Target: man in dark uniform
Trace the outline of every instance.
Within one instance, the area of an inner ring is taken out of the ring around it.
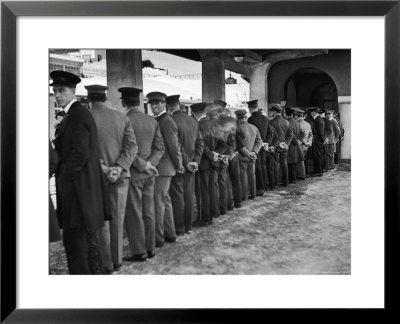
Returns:
[[[55,99],[58,106],[63,108],[65,116],[57,128],[54,143],[59,158],[59,162],[56,172],[57,212],[61,215],[63,230],[63,238],[67,259],[70,274],[102,274],[104,271],[99,249],[99,240],[100,230],[104,225],[104,221],[111,218],[108,206],[104,179],[100,163],[100,156],[98,146],[98,138],[96,125],[89,111],[76,100],[75,93],[76,86],[81,80],[76,75],[63,71],[54,71],[49,75],[53,80],[52,85]]]
[[[319,108],[315,107],[311,107],[308,109],[313,119],[312,127],[313,137],[313,141],[311,149],[312,150],[313,162],[314,169],[310,176],[322,176],[323,170],[323,157],[324,153],[325,131],[325,124],[323,118],[319,114]]]
[[[235,111],[238,120],[239,126],[242,130],[244,134],[244,138],[243,142],[244,146],[240,152],[240,169],[242,189],[242,200],[254,199],[256,194],[255,167],[255,162],[260,149],[262,145],[262,140],[260,136],[259,132],[256,126],[249,124],[246,120],[246,113],[247,113],[245,109],[239,109]]]
[[[154,118],[143,113],[140,109],[140,97],[141,89],[129,87],[125,87],[117,89],[121,94],[121,100],[123,108],[127,110],[127,115],[133,127],[135,134],[138,147],[138,151],[132,163],[130,171],[131,175],[129,186],[126,212],[125,219],[125,226],[127,233],[131,252],[131,256],[123,258],[124,261],[137,262],[142,262],[154,256],[156,245],[155,230],[154,189],[155,183],[155,179],[158,174],[157,167],[164,153],[165,149],[163,140],[158,123]]]
[[[204,142],[204,147],[195,181],[195,191],[197,200],[198,216],[198,220],[192,225],[196,227],[210,225],[212,222],[211,216],[210,195],[210,190],[209,185],[211,164],[215,164],[218,160],[218,154],[214,151],[216,146],[215,139],[212,132],[210,120],[206,117],[206,109],[207,103],[203,102],[199,103],[193,104],[190,107],[194,117],[198,123],[199,131],[201,132]]]
[[[154,200],[156,220],[156,247],[163,246],[164,240],[172,242],[176,240],[176,235],[184,235],[184,231],[175,229],[173,213],[171,199],[169,194],[169,190],[172,177],[177,174],[183,174],[182,156],[181,149],[178,137],[178,127],[166,110],[166,94],[159,92],[150,92],[147,96],[151,108],[156,120],[158,121],[163,139],[165,148],[164,154],[157,166],[158,173],[158,177],[156,177],[154,195]]]
[[[99,142],[99,148],[103,172],[107,179],[107,191],[109,199],[112,216],[112,220],[106,223],[102,231],[101,249],[103,260],[103,264],[108,272],[116,271],[122,266],[123,248],[123,233],[130,174],[130,169],[132,162],[136,155],[138,149],[133,129],[129,120],[125,114],[116,110],[109,108],[105,103],[107,99],[106,91],[108,87],[100,85],[90,85],[85,87],[88,93],[88,98],[91,107],[90,111],[97,126]]]
[[[269,119],[260,112],[262,111],[258,111],[258,100],[254,100],[247,102],[249,110],[251,114],[247,121],[258,128],[263,143],[270,144],[273,138],[273,129],[270,125]],[[267,172],[266,152],[263,145],[258,154],[255,167],[256,181],[257,196],[264,196],[264,191],[270,182],[269,179],[274,176],[271,168],[269,163]]]
[[[280,184],[283,186],[288,186],[288,176],[287,155],[288,149],[293,137],[293,134],[288,121],[281,116],[283,109],[280,105],[273,104],[270,109],[272,117],[270,124],[274,130],[274,135],[273,140],[271,144],[274,148],[275,154],[275,173],[274,186]]]
[[[217,110],[220,130],[224,144],[218,146],[216,150],[224,157],[220,163],[220,167],[218,171],[218,180],[219,198],[220,214],[223,215],[229,210],[233,210],[233,193],[231,180],[228,174],[229,167],[233,162],[231,161],[235,158],[236,138],[236,122],[234,118],[227,115],[226,110],[227,102],[220,100],[214,100],[214,104]],[[235,185],[238,186],[237,182],[240,182],[239,168],[237,177],[234,181]],[[233,190],[237,191],[237,187]],[[238,192],[240,197],[241,197],[240,192]]]
[[[297,164],[302,161],[304,161],[303,153],[300,146],[304,137],[304,133],[300,126],[297,122],[293,116],[296,109],[289,107],[285,108],[286,115],[290,125],[291,131],[292,129],[293,136],[292,140],[289,146],[287,158],[288,168],[289,183],[295,184],[297,179]]]
[[[186,171],[182,174],[178,173],[172,177],[169,193],[172,201],[173,213],[176,232],[190,234],[192,231],[193,205],[194,185],[195,173],[198,169],[203,151],[204,144],[202,136],[198,129],[198,125],[194,118],[188,116],[184,111],[180,109],[179,95],[166,96],[166,102],[167,108],[178,129],[178,137],[181,149],[183,165]]]

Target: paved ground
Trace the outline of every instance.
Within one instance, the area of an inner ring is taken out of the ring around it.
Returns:
[[[270,192],[265,197],[258,197],[253,201],[246,202],[243,207],[216,219],[211,226],[194,230],[193,234],[179,237],[177,243],[167,244],[162,248],[156,250],[156,257],[143,263],[125,263],[119,272],[113,274],[271,274],[350,274],[351,268],[350,234],[351,224],[350,212],[351,208],[350,187],[351,174],[349,165],[342,165],[337,169],[329,172],[321,178],[310,178],[297,184]],[[61,243],[50,243],[50,267],[53,274],[67,274],[65,255]],[[127,239],[125,239],[125,255],[130,255]]]

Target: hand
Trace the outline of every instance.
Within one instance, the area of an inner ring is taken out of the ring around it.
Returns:
[[[151,164],[152,163],[147,161],[146,166],[144,172],[150,175],[153,175],[158,176],[158,171],[156,167]]]
[[[198,163],[196,162],[189,162],[187,166],[187,169],[191,172],[193,173],[198,171]]]
[[[109,168],[108,169],[107,175],[106,177],[109,182],[114,183],[118,180],[120,174],[119,173],[118,169],[115,167],[111,167]]]
[[[218,162],[220,160],[219,155],[220,154],[216,152],[212,152],[213,154],[213,160],[214,162]]]
[[[328,144],[328,138],[325,138],[324,144]]]
[[[268,151],[268,143],[263,143],[262,146],[265,151]]]
[[[184,174],[185,170],[185,169],[182,165],[179,170],[176,170],[176,173],[179,174]]]
[[[229,156],[227,155],[221,155],[221,160],[222,164],[226,166],[229,165]]]

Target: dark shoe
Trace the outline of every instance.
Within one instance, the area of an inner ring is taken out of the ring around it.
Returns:
[[[256,194],[256,196],[260,196],[260,197],[264,196],[264,192],[260,192]]]
[[[228,207],[228,211],[233,211],[235,209],[232,207]]]
[[[242,204],[240,203],[236,203],[235,201],[234,206],[236,208],[241,208],[242,206]]]
[[[156,241],[156,248],[160,248],[164,246],[164,242],[160,241]]]
[[[155,252],[153,252],[147,251],[147,255],[149,259],[150,257],[150,259],[154,257],[155,256]]]
[[[125,257],[124,256],[123,261],[134,262],[144,262],[147,258],[147,256],[145,255],[139,254],[137,255],[133,255],[130,257]]]
[[[106,275],[110,275],[115,271],[113,269],[105,268],[104,269],[104,274]]]
[[[207,222],[207,225],[212,225],[213,224],[213,220],[211,220]]]
[[[221,212],[220,211],[220,215],[226,215],[228,213],[225,211]]]
[[[192,226],[195,228],[201,227],[205,226],[204,222],[200,221],[196,221],[192,223]]]
[[[303,177],[299,178],[301,177],[296,178],[299,180],[305,180],[307,178]]]
[[[270,187],[267,189],[271,190],[275,190],[275,187]]]
[[[311,174],[311,177],[321,177],[322,175],[322,173],[315,173]]]
[[[176,242],[176,238],[172,238],[167,237],[163,238],[165,239],[165,242],[171,243],[175,243]]]
[[[248,197],[250,200],[254,200],[255,197],[251,195]]]
[[[296,184],[296,181],[289,181],[289,184]]]
[[[181,231],[176,231],[176,235],[179,236],[183,236],[184,235],[184,231],[183,230]]]
[[[119,271],[123,264],[122,263],[120,264],[114,265],[116,264],[113,265],[114,269],[114,271]]]

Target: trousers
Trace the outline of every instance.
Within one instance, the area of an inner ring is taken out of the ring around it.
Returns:
[[[206,222],[210,221],[210,195],[209,186],[210,174],[210,170],[200,170],[196,173],[195,184],[195,190],[197,207],[198,215],[198,221]]]
[[[176,237],[174,221],[172,204],[170,194],[169,196],[169,192],[172,176],[159,176],[155,178],[154,197],[155,218],[156,224],[156,242],[164,242],[164,237],[172,238]]]
[[[106,269],[113,270],[113,265],[118,265],[122,264],[123,248],[123,231],[129,185],[129,178],[119,179],[118,183],[109,183],[107,187],[107,194],[108,192],[112,220],[106,221],[102,229],[102,235],[100,235],[100,248],[104,266]]]
[[[155,177],[153,176],[142,180],[130,181],[129,186],[127,205],[125,219],[125,226],[129,241],[130,248],[133,255],[146,255],[146,251],[153,252],[155,249],[155,221],[154,198],[154,193]]]
[[[276,151],[275,152],[275,178],[277,185],[281,184],[286,185],[288,184],[288,174],[287,155],[287,151],[280,152]]]
[[[192,226],[194,203],[193,199],[194,191],[194,184],[195,174],[191,172],[187,172],[183,174],[178,174],[173,177],[171,181],[169,194],[170,194],[172,205],[174,223],[176,231],[184,231],[191,230]]]
[[[266,158],[265,151],[261,149],[257,156],[257,159],[255,165],[255,166],[256,188],[257,192],[264,192],[264,191],[267,186],[266,181],[267,183],[267,177]]]

